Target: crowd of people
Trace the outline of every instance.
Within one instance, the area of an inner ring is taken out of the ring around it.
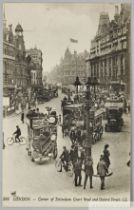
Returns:
[[[74,176],[74,184],[77,188],[77,186],[82,186],[82,179],[83,179],[82,175],[82,171],[84,171],[85,175],[83,185],[83,189],[86,189],[87,183],[88,178],[90,182],[90,189],[94,188],[93,187],[93,177],[94,175],[93,160],[91,156],[85,156],[85,151],[82,147],[79,149],[77,144],[75,143],[73,144],[72,145],[70,151],[69,151],[64,145],[62,154],[60,156],[61,162],[62,160],[62,165],[64,169],[66,172],[72,169],[69,167],[72,165]],[[105,189],[105,178],[108,174],[109,173],[110,159],[109,145],[107,143],[104,147],[103,153],[100,157],[100,159],[97,165],[97,174],[96,176],[100,177],[101,182],[100,189],[103,190]],[[63,169],[61,168],[60,172],[62,172]]]

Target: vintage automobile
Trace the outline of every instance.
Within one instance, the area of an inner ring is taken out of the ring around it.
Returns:
[[[28,122],[27,124],[28,128],[28,139],[29,143],[28,154],[31,155],[31,159],[32,161],[40,164],[45,162],[53,158],[55,159],[57,156],[57,120],[55,115],[49,115],[38,113],[40,114],[33,113],[35,114],[29,113],[31,114],[27,114]]]
[[[50,88],[44,88],[38,91],[37,94],[37,99],[40,103],[51,100],[52,98],[57,97],[58,97],[58,88],[57,87],[54,87]]]
[[[124,122],[123,121],[122,115],[123,113],[124,107],[123,103],[116,100],[117,101],[113,100],[112,100],[110,101],[109,102],[105,104],[106,110],[106,117],[107,123],[105,125],[105,131],[108,132],[120,132],[122,128]]]

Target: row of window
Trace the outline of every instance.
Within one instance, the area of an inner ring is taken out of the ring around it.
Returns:
[[[109,76],[118,74],[121,75],[125,75],[126,66],[125,59],[124,60],[123,56],[121,56],[120,60],[120,64],[116,57],[112,60],[113,59],[106,60],[99,63],[91,64],[91,76],[103,76],[101,77],[105,76],[109,75]]]
[[[127,48],[127,41],[125,40],[123,41],[117,42],[109,44],[106,44],[102,46],[99,48],[94,49],[93,51],[91,48],[91,55],[100,54],[107,52],[109,52],[113,50],[122,50]]]
[[[10,56],[15,57],[15,49],[14,48],[10,46],[5,46],[4,44],[3,49],[3,54]]]

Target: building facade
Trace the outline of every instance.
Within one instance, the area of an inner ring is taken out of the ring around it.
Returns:
[[[99,24],[96,36],[95,37],[91,42],[90,55],[89,59],[87,59],[89,76],[93,77],[97,77],[100,81],[100,83],[106,86],[112,81],[119,81],[122,83],[126,84],[126,91],[129,92],[130,88],[130,14],[131,16],[130,9],[130,5],[128,4],[121,4],[120,13],[118,6],[115,7],[115,11],[114,20],[110,21],[108,13],[101,13],[100,16]]]
[[[42,53],[40,50],[33,48],[35,49],[31,49],[27,52],[29,52],[30,56],[26,52],[22,25],[18,24],[15,29],[15,32],[13,32],[12,25],[6,26],[6,24],[5,13],[3,16],[3,95],[4,97],[3,102],[4,110],[6,110],[6,113],[12,109],[12,111],[13,111],[20,108],[18,107],[24,108],[27,102],[31,100],[32,94],[32,88],[33,86],[40,87],[42,86]]]
[[[79,76],[81,82],[85,82],[87,77],[86,66],[85,60],[89,55],[90,54],[86,51],[82,53],[77,54],[77,53],[75,50],[74,53],[71,53],[69,49],[67,48],[64,55],[64,58],[62,58],[59,65],[56,65],[51,74],[53,78],[55,77],[56,82],[62,83],[62,85],[73,85],[76,79],[76,76]]]
[[[14,92],[15,86],[15,53],[16,49],[15,42],[13,35],[12,28],[12,24],[11,26],[10,24],[8,29],[4,23],[3,32],[3,88],[4,96],[10,95]]]
[[[19,24],[18,24],[15,29],[15,36],[16,56],[16,61],[15,59],[16,67],[15,71],[16,75],[16,84],[17,88],[18,88],[24,92],[26,92],[30,85],[30,72],[27,67],[28,63],[27,64],[26,53],[24,39],[23,33],[23,29],[21,25]]]
[[[31,74],[30,72],[31,76],[31,86],[36,89],[41,88],[43,85],[42,70],[43,70],[42,65],[43,60],[42,55],[42,54],[41,50],[40,50],[35,47],[35,48],[30,49],[26,51],[27,56],[30,56],[31,60],[31,72],[30,70]]]

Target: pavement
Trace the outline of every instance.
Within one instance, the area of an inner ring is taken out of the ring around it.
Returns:
[[[130,145],[130,114],[125,114],[123,117],[125,122],[123,128],[122,132],[116,133],[104,133],[102,138],[99,142],[92,146],[92,154],[94,165],[94,173],[96,173],[96,167],[99,160],[100,155],[103,151],[104,145],[108,143],[110,146],[110,152],[111,168],[113,172],[113,176],[106,178],[106,188],[104,191],[100,191],[100,178],[93,178],[93,187],[92,191],[87,183],[87,189],[84,190],[83,187],[74,187],[73,181],[74,177],[71,177],[65,172],[60,173],[56,171],[55,164],[53,160],[43,165],[38,165],[32,162],[26,151],[26,145],[14,144],[10,146],[7,145],[6,139],[14,132],[16,125],[19,125],[22,131],[23,136],[27,137],[27,128],[26,124],[22,124],[20,119],[20,115],[9,116],[9,117],[3,119],[3,123],[4,139],[6,147],[3,151],[3,196],[10,196],[12,192],[16,191],[18,195],[31,196],[35,199],[40,196],[46,196],[73,197],[89,196],[93,198],[101,196],[102,198],[109,197],[120,197],[130,201],[130,168],[126,164],[129,159]],[[61,128],[62,127],[58,126],[58,137],[57,142],[58,146],[58,150],[59,156],[62,151],[62,147],[65,146],[70,150],[71,143],[69,137],[63,138],[62,135]],[[51,106],[56,108],[58,114],[62,113],[61,112],[61,100],[63,96],[61,93],[60,96],[44,104],[39,105],[39,110],[43,112],[45,106]],[[16,203],[12,202],[12,206],[21,206],[20,202]],[[39,203],[35,201],[35,206],[44,205],[44,203],[39,204]],[[84,172],[82,172],[82,186],[84,181]],[[30,203],[26,203],[27,206],[31,206],[34,204]],[[79,206],[86,204],[80,201]],[[78,206],[78,202],[74,202],[74,206]],[[8,206],[8,202],[6,202],[4,206]],[[62,201],[59,206],[63,204]]]

